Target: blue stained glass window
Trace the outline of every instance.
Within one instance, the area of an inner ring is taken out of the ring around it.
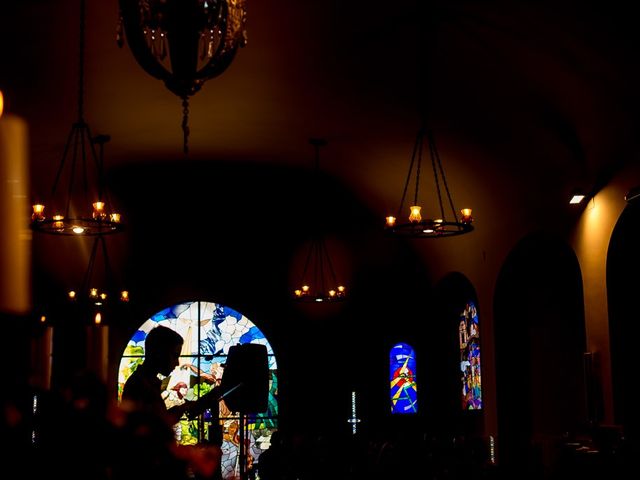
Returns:
[[[390,390],[391,410],[392,414],[414,414],[418,412],[417,395],[416,370],[416,362],[414,349],[406,343],[398,343],[391,348],[390,355]]]
[[[473,302],[468,302],[459,318],[459,337],[460,359],[461,391],[461,396],[462,408],[466,410],[477,410],[482,409],[481,370],[480,353],[480,334],[478,314],[475,306]]]
[[[163,325],[180,333],[184,340],[179,366],[163,381],[165,402],[168,407],[186,400],[193,400],[206,393],[221,382],[229,349],[234,345],[250,343],[266,345],[269,374],[268,406],[266,412],[246,415],[241,419],[238,413],[230,411],[223,399],[219,403],[219,425],[210,425],[211,412],[207,412],[199,418],[190,420],[185,416],[175,427],[176,440],[182,445],[194,445],[211,439],[212,434],[222,437],[212,441],[221,442],[222,456],[222,479],[238,478],[239,426],[243,421],[249,436],[245,439],[248,464],[257,461],[261,453],[269,446],[271,434],[278,426],[278,412],[277,391],[278,387],[277,364],[273,350],[261,330],[246,317],[233,309],[216,303],[196,301],[183,303],[164,309],[147,319],[131,337],[121,358],[118,376],[118,398],[127,379],[144,359],[144,344],[147,334],[158,325]]]

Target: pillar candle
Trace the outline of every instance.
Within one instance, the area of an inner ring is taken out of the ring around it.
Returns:
[[[31,374],[30,383],[35,387],[42,390],[49,390],[51,386],[51,382],[53,353],[53,336],[54,332],[52,326],[46,326],[34,334],[31,341]]]
[[[87,367],[98,376],[103,382],[107,383],[108,369],[109,345],[109,326],[100,324],[94,324],[87,327]]]
[[[0,118],[0,217],[2,224],[2,233],[0,237],[0,312],[21,315],[29,313],[31,306],[30,272],[31,266],[31,233],[29,227],[30,214],[27,196],[28,184],[28,174],[27,153],[28,149],[27,124],[22,118],[5,113]]]

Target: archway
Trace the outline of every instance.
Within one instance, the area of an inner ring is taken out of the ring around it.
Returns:
[[[498,460],[508,472],[522,474],[524,468],[533,474],[553,462],[551,446],[566,432],[576,432],[587,424],[584,366],[586,342],[581,274],[576,256],[567,244],[551,235],[539,233],[523,239],[507,257],[497,280],[494,303],[494,322],[497,402],[498,414]]]

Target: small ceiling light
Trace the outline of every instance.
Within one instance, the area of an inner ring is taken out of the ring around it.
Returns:
[[[313,197],[315,211],[311,212],[314,223],[314,232],[310,244],[299,285],[302,285],[295,289],[293,298],[298,301],[309,302],[333,302],[343,300],[346,295],[346,287],[339,283],[320,227],[315,223],[319,216],[319,206],[320,202],[319,193],[319,149],[327,144],[326,140],[313,138],[308,141],[314,147],[315,155],[315,164]]]
[[[632,204],[637,202],[640,201],[640,186],[636,186],[636,187],[631,188],[624,197],[626,202]]]
[[[89,126],[84,119],[83,81],[84,77],[85,9],[86,0],[80,0],[79,67],[78,96],[78,118],[73,124],[67,139],[48,202],[35,201],[32,207],[31,227],[34,231],[57,235],[104,235],[122,231],[122,222],[113,220],[109,196],[105,181],[102,149],[104,143],[110,138],[105,135],[92,138]],[[95,143],[101,145],[100,159],[96,154]],[[96,211],[95,205],[100,205],[100,211]]]
[[[386,216],[385,229],[390,233],[401,236],[420,238],[438,238],[463,234],[471,232],[474,228],[472,224],[473,220],[471,208],[464,208],[458,212],[455,208],[449,189],[440,157],[436,147],[432,131],[422,127],[417,135],[403,192],[397,214],[393,216]],[[433,205],[432,213],[439,215],[439,217],[426,217],[419,200],[420,179],[423,153],[423,145],[427,142],[430,156],[437,201],[437,205]],[[409,208],[406,222],[401,220],[404,214],[404,207],[409,187],[413,180],[415,187],[413,198],[413,203]],[[442,196],[442,186],[452,213],[447,217]],[[412,178],[415,166],[415,179]]]
[[[245,28],[246,16],[245,0],[217,0],[213,1],[193,0],[119,0],[120,13],[116,37],[118,46],[123,47],[125,35],[130,49],[136,61],[147,73],[164,82],[169,90],[182,99],[183,117],[184,153],[188,153],[188,128],[189,97],[197,93],[206,81],[223,73],[231,63],[239,47],[244,47],[248,41]]]
[[[573,205],[579,204],[585,199],[585,195],[580,189],[576,189],[571,193],[569,203]]]

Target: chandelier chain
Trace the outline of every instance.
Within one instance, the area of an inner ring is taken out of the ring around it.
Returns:
[[[83,124],[84,110],[84,68],[85,46],[86,16],[86,0],[80,0],[79,42],[78,63],[78,68],[79,72],[78,77],[78,122]]]
[[[188,124],[189,114],[189,103],[188,96],[182,96],[183,117],[182,121],[183,139],[183,152],[188,155],[188,139],[190,131]]]

